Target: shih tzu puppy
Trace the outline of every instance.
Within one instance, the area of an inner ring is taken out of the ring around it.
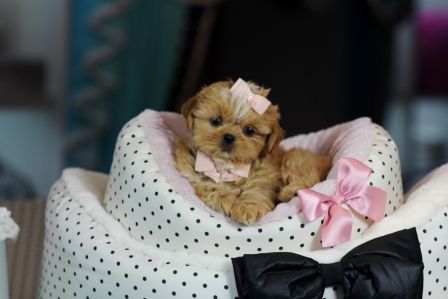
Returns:
[[[228,216],[235,221],[244,224],[252,224],[274,208],[278,195],[281,201],[286,201],[293,197],[298,189],[310,187],[324,178],[331,162],[328,158],[322,158],[308,151],[297,149],[285,152],[280,148],[279,144],[285,134],[279,124],[280,116],[278,107],[270,103],[266,98],[270,90],[240,79],[234,84],[231,80],[218,82],[205,87],[183,105],[181,111],[186,121],[190,133],[188,138],[177,141],[175,150],[176,168],[193,186],[197,195],[211,208]]]

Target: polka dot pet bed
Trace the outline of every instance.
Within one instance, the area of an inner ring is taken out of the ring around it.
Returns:
[[[237,225],[226,218],[210,209],[195,195],[191,186],[176,170],[173,155],[173,141],[187,134],[183,117],[177,114],[146,111],[126,125],[119,135],[104,202],[105,209],[121,224],[125,227],[133,238],[163,250],[227,257],[239,256],[243,253],[255,253],[281,250],[288,251],[320,249],[320,220],[308,223],[298,211],[298,198],[294,198],[290,203],[277,206],[275,210],[264,217],[258,224],[250,226]],[[398,154],[394,143],[387,132],[366,118],[363,118],[312,134],[293,137],[285,140],[282,147],[289,148],[299,146],[323,153],[328,153],[336,160],[348,156],[364,162],[375,171],[369,178],[369,183],[386,191],[387,195],[386,215],[390,214],[402,204],[402,187]],[[353,214],[352,236],[359,235],[372,223],[359,214]],[[330,193],[334,191],[336,171],[334,166],[326,181],[314,187],[318,191]]]
[[[297,208],[297,198],[293,198],[289,203],[280,205],[254,225],[241,226],[210,210],[195,196],[191,186],[175,171],[171,145],[175,139],[186,134],[184,120],[177,114],[146,111],[126,125],[118,138],[110,176],[78,169],[67,169],[51,190],[46,211],[46,233],[40,298],[171,298],[236,298],[237,292],[230,258],[250,253],[262,253],[274,251],[296,252],[324,263],[336,261],[352,248],[366,241],[404,228],[417,227],[425,264],[425,291],[445,295],[447,281],[442,281],[447,262],[441,254],[446,248],[448,238],[439,233],[446,224],[446,195],[443,202],[439,191],[430,202],[423,195],[428,184],[443,187],[440,176],[447,180],[448,171],[445,167],[417,188],[403,206],[400,171],[397,150],[391,138],[383,129],[364,118],[315,133],[287,139],[282,145],[286,148],[298,145],[332,155],[334,160],[348,156],[363,162],[374,170],[368,183],[387,191],[386,217],[382,221],[372,224],[362,216],[353,213],[353,228],[350,242],[323,250],[320,243],[320,220],[307,223]],[[323,192],[334,189],[336,172],[332,168],[327,180],[312,188]],[[340,290],[336,288],[325,288],[325,298],[336,298]]]

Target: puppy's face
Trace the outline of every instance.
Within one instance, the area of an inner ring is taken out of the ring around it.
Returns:
[[[229,92],[233,82],[229,81],[221,81],[204,88],[197,94],[183,105],[181,111],[186,119],[190,132],[190,145],[197,150],[201,151],[215,159],[219,159],[236,163],[250,163],[272,151],[283,138],[283,131],[279,124],[280,117],[277,106],[271,104],[264,114],[260,115],[251,108],[244,99],[236,98]],[[250,83],[252,92],[266,97],[269,91]]]

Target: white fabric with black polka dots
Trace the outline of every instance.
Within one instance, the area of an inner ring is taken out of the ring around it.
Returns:
[[[309,223],[305,219],[302,214],[295,214],[275,222],[249,226],[239,225],[221,217],[211,216],[209,212],[184,199],[163,174],[162,168],[174,167],[174,165],[161,165],[154,157],[152,139],[144,130],[141,124],[142,117],[159,116],[150,110],[151,114],[145,112],[125,125],[118,138],[104,203],[105,209],[128,230],[130,235],[145,243],[167,251],[183,251],[191,253],[223,257],[234,257],[246,253],[254,253],[278,251],[303,251],[320,249],[320,230],[322,219]],[[374,170],[368,183],[387,191],[387,200],[385,215],[389,215],[403,203],[401,173],[397,148],[388,133],[379,126],[373,125],[373,142],[370,153],[365,163]],[[368,218],[353,212],[352,238],[359,236],[372,223]],[[161,117],[159,127],[168,132],[170,128]],[[164,150],[167,155],[172,155],[172,148],[168,147]]]
[[[110,177],[77,169],[66,170],[62,178],[54,185],[49,198],[46,219],[46,233],[41,293],[41,298],[147,298],[232,298],[236,297],[230,258],[244,254],[277,251],[295,252],[306,255],[320,248],[320,220],[308,224],[300,213],[275,222],[252,226],[240,226],[224,218],[211,215],[207,209],[186,200],[169,182],[162,172],[160,167],[174,167],[174,165],[161,165],[154,159],[152,137],[146,135],[140,122],[141,118],[150,114],[142,114],[125,125],[118,137]],[[385,130],[375,124],[371,150],[365,163],[374,170],[368,183],[387,191],[386,219],[403,204],[402,187],[398,152],[393,141]],[[352,242],[360,238],[372,222],[354,213],[353,219]],[[326,298],[334,298],[334,292],[330,287],[325,294]],[[160,127],[169,130],[161,118]],[[166,148],[166,155],[172,155],[172,149]]]
[[[41,299],[58,298],[191,298],[237,298],[235,283],[229,258],[165,251],[135,239],[129,235],[128,231],[104,210],[101,204],[108,178],[106,175],[78,169],[67,169],[60,180],[53,186],[48,199],[46,214],[46,225],[40,293]],[[408,197],[409,201],[389,217],[374,225],[359,238],[334,248],[300,253],[323,263],[336,262],[347,252],[357,245],[376,237],[416,225],[424,263],[424,298],[446,298],[448,282],[447,274],[448,258],[447,250],[448,238],[446,231],[448,224],[448,164],[443,169],[431,177]],[[330,287],[325,290],[324,298],[343,298],[340,287]],[[438,184],[432,183],[438,180]]]

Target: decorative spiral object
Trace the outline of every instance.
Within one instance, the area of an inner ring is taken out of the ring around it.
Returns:
[[[79,128],[69,136],[65,144],[64,152],[65,156],[65,161],[69,161],[73,159],[80,159],[77,164],[82,163],[84,167],[92,169],[98,169],[100,161],[95,147],[98,141],[108,129],[110,125],[110,119],[107,109],[107,98],[119,85],[119,80],[112,71],[103,67],[114,58],[123,48],[126,42],[126,33],[111,22],[124,14],[133,0],[118,0],[106,4],[94,11],[88,19],[87,24],[97,37],[104,41],[103,45],[88,52],[82,62],[84,71],[92,82],[88,87],[79,91],[75,96],[71,104],[75,116],[81,119],[83,123],[83,127]]]

